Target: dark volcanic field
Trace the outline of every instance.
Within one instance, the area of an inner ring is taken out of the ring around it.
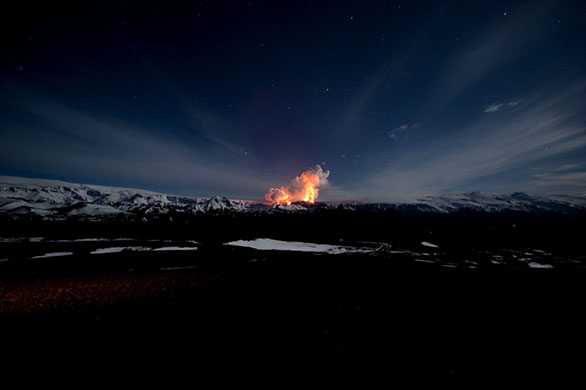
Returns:
[[[0,237],[40,237],[56,239],[131,237],[144,246],[153,240],[194,240],[200,243],[197,252],[127,252],[90,256],[91,243],[76,244],[11,242],[0,243],[0,258],[11,258],[0,263],[0,330],[3,361],[14,364],[38,362],[146,362],[168,366],[180,361],[183,366],[203,361],[254,363],[263,371],[265,362],[280,363],[303,360],[324,365],[332,363],[342,369],[325,379],[325,385],[380,383],[400,388],[507,388],[540,385],[560,388],[582,378],[586,340],[585,300],[586,286],[583,241],[585,215],[511,213],[507,214],[464,213],[448,216],[331,212],[308,214],[220,214],[183,218],[97,222],[71,221],[54,222],[2,219]],[[437,264],[419,263],[399,253],[355,254],[337,255],[255,250],[222,245],[232,240],[258,237],[349,245],[363,241],[388,243],[394,247],[411,248],[426,240],[435,243],[456,262],[484,250],[536,248],[573,261],[554,263],[554,269],[529,269],[512,265],[494,266],[480,261],[477,268],[448,268]],[[40,245],[45,252],[73,250],[72,256],[28,260]],[[271,382],[280,388],[300,380],[301,373]],[[356,374],[357,366],[368,367],[368,374]]]

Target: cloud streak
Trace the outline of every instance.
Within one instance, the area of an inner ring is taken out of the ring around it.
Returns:
[[[496,112],[502,109],[511,108],[516,106],[520,103],[517,101],[510,101],[512,102],[504,103],[494,103],[486,107],[484,110],[485,113],[489,113]]]
[[[393,129],[389,132],[389,138],[394,139],[395,139],[405,132],[409,129],[409,125],[405,125],[407,124],[403,125],[402,125]]]
[[[543,28],[543,22],[551,12],[551,4],[543,3],[538,5],[532,4],[522,6],[515,10],[514,17],[504,19],[500,17],[495,19],[492,24],[472,37],[468,45],[461,48],[444,66],[443,75],[438,81],[436,97],[442,106],[447,104],[465,92],[475,84],[483,79],[499,70],[503,70],[505,65],[525,55],[536,47],[535,43],[547,33]]]
[[[0,133],[0,164],[4,167],[11,167],[32,172],[73,177],[94,179],[106,183],[163,188],[182,193],[197,195],[211,195],[218,191],[227,192],[236,196],[248,198],[260,198],[271,181],[256,174],[254,169],[248,169],[243,160],[245,156],[218,154],[217,147],[226,148],[226,145],[198,144],[167,132],[163,135],[153,129],[145,129],[126,122],[86,112],[39,96],[33,93],[19,91],[3,101],[14,112],[24,114],[26,122],[14,120],[17,124],[3,123]]]
[[[582,82],[563,89],[550,89],[547,93],[536,96],[516,108],[496,116],[482,116],[478,120],[449,136],[431,139],[418,148],[403,154],[394,160],[386,163],[384,169],[369,175],[354,189],[355,197],[379,200],[396,196],[422,195],[474,188],[475,183],[483,189],[499,190],[513,187],[538,188],[553,187],[554,182],[552,174],[545,184],[537,186],[535,178],[525,173],[528,166],[540,162],[546,165],[586,148],[586,120],[583,113],[583,102],[586,97],[586,83]],[[582,187],[579,174],[555,175],[557,181],[564,179],[564,188],[569,189],[572,182],[574,191]],[[490,180],[498,176],[498,180]]]
[[[504,105],[504,103],[495,103],[485,108],[484,112],[487,113],[496,112],[500,110]]]
[[[582,194],[586,195],[586,171],[577,171],[575,172],[555,172],[537,175],[535,175],[534,179],[529,183],[530,187],[536,191],[559,192],[579,192]]]

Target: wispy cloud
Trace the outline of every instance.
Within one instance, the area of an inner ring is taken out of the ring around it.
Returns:
[[[403,154],[385,165],[379,172],[371,174],[354,188],[357,198],[383,199],[388,197],[430,194],[455,190],[481,188],[485,190],[514,187],[520,189],[534,179],[523,169],[537,162],[551,163],[561,157],[586,148],[586,121],[582,113],[582,102],[586,94],[586,83],[582,82],[562,89],[552,88],[546,94],[537,96],[515,110],[509,110],[498,116],[482,116],[475,122],[449,136],[430,139],[421,146]],[[567,175],[567,181],[581,176]],[[519,181],[519,175],[524,176],[526,181]],[[490,177],[499,177],[491,183]]]
[[[391,139],[395,139],[400,135],[405,132],[409,129],[409,125],[405,124],[394,128],[389,132],[389,136]]]
[[[348,104],[342,107],[340,118],[331,129],[331,134],[344,140],[354,142],[354,137],[359,136],[361,133],[365,118],[369,109],[376,103],[378,98],[388,95],[385,91],[402,80],[402,78],[408,70],[410,65],[409,60],[416,51],[420,42],[425,42],[428,32],[426,29],[424,33],[412,31],[412,47],[409,48],[405,55],[399,58],[395,57],[389,57],[384,61],[386,64],[379,68],[363,79],[359,88],[355,91]]]
[[[494,103],[486,107],[485,107],[484,111],[485,113],[489,113],[496,112],[502,109],[511,108],[517,106],[519,103],[519,101],[510,101],[512,102],[504,103]]]
[[[157,70],[155,65],[150,64],[149,68],[153,77],[164,87],[166,92],[181,106],[183,110],[192,120],[192,125],[188,130],[193,133],[197,134],[204,138],[216,147],[222,148],[232,153],[239,155],[245,153],[245,148],[236,141],[237,137],[241,132],[230,122],[220,115],[216,114],[202,105],[194,103],[193,98],[188,95],[181,87],[163,72]]]
[[[574,172],[554,172],[543,174],[535,175],[533,179],[529,183],[530,188],[536,191],[542,191],[562,193],[567,192],[580,192],[586,194],[586,171],[578,171]]]
[[[553,169],[551,170],[557,172],[558,172],[574,170],[581,168],[583,166],[580,164],[566,164]]]
[[[564,164],[559,166],[555,166],[542,172],[532,175],[532,179],[528,184],[529,188],[535,191],[552,191],[560,193],[563,192],[582,192],[586,193],[586,172],[583,164],[571,163],[573,164]]]
[[[388,134],[390,138],[394,140],[404,136],[409,133],[414,129],[418,128],[420,125],[419,123],[415,123],[413,124],[404,124],[396,127],[390,130]]]
[[[485,108],[484,112],[487,113],[496,112],[500,110],[504,105],[504,103],[495,103]]]
[[[537,5],[529,3],[515,10],[514,17],[503,18],[501,17],[495,18],[494,22],[485,29],[480,29],[445,65],[437,86],[436,98],[444,105],[460,95],[484,78],[502,69],[507,64],[525,55],[536,47],[540,37],[550,32],[543,29],[543,21],[550,13],[551,4],[545,3]]]
[[[12,92],[2,103],[11,107],[14,112],[24,113],[27,119],[16,124],[3,123],[0,132],[0,165],[4,167],[14,167],[20,170],[73,177],[95,179],[105,183],[153,187],[197,195],[211,195],[217,191],[235,196],[251,198],[261,197],[271,182],[245,164],[246,155],[217,153],[219,147],[232,148],[218,141],[211,143],[198,143],[191,139],[187,140],[171,132],[162,132],[155,129],[138,127],[130,123],[81,110],[43,97],[30,92]]]
[[[245,148],[233,141],[237,132],[230,123],[218,115],[214,115],[203,108],[193,105],[189,105],[187,111],[194,121],[194,128],[209,141],[233,153],[241,155],[245,152]]]
[[[372,75],[364,81],[360,89],[354,95],[350,103],[345,109],[341,117],[341,122],[331,130],[337,136],[352,137],[360,134],[360,131],[365,110],[373,100],[380,89],[388,79],[388,73],[385,71],[379,71]]]

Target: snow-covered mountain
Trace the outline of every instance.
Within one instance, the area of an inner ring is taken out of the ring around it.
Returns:
[[[0,214],[19,215],[34,214],[45,217],[72,216],[98,216],[122,214],[165,214],[171,210],[195,213],[226,210],[245,211],[249,202],[234,201],[223,197],[201,198],[172,195],[136,189],[68,183],[61,181],[0,176]]]
[[[469,192],[471,193],[454,194],[431,196],[413,199],[409,199],[387,203],[346,203],[340,207],[349,207],[358,210],[397,210],[439,213],[446,213],[469,210],[489,212],[510,211],[526,211],[575,212],[586,211],[586,196],[529,194],[521,192],[517,192],[510,194],[497,194],[478,192]]]
[[[201,198],[172,195],[136,189],[69,183],[61,181],[0,176],[0,215],[33,215],[49,218],[84,217],[103,217],[119,215],[159,215],[171,212],[195,214],[213,212],[307,212],[327,209],[338,210],[352,210],[373,212],[386,211],[445,213],[467,210],[494,212],[510,210],[519,211],[544,211],[567,212],[586,211],[586,196],[555,195],[531,195],[523,193],[516,193],[505,195],[474,192],[470,193],[428,197],[383,203],[343,202],[321,202],[314,204],[300,202],[289,205],[280,205],[275,207],[260,202],[233,200],[223,197]]]

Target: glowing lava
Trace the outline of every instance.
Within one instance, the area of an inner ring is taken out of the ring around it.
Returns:
[[[292,202],[301,201],[312,203],[314,203],[318,196],[319,192],[319,186],[327,183],[327,179],[329,175],[329,170],[323,171],[319,164],[305,171],[299,176],[292,180],[287,187],[271,188],[265,195],[266,200],[274,204],[286,204],[290,205]]]

